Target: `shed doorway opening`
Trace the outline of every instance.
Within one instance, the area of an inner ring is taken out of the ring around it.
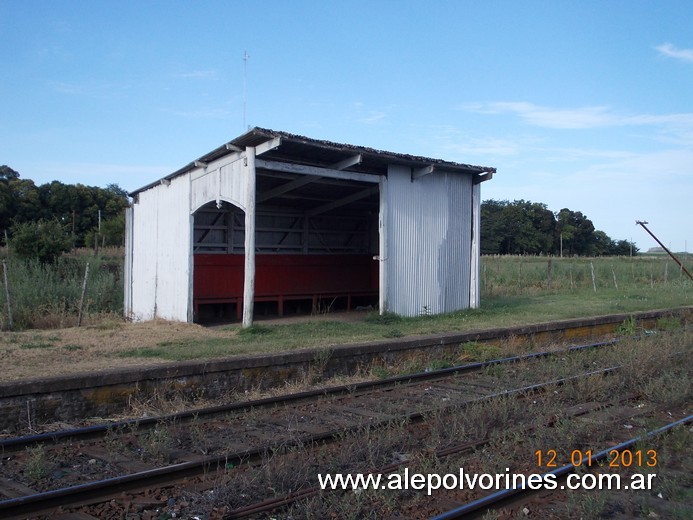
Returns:
[[[379,295],[378,228],[379,195],[377,187],[332,179],[313,179],[309,182],[296,183],[294,176],[278,175],[274,172],[259,171],[257,185],[258,201],[255,214],[255,270],[253,315],[258,319],[300,314],[321,314],[365,308],[376,309]],[[193,288],[194,320],[202,324],[217,321],[240,321],[242,317],[244,272],[245,215],[243,210],[225,202],[218,208],[214,201],[202,207],[194,214],[194,284]],[[278,188],[294,182],[295,189],[283,191]]]
[[[216,202],[207,203],[195,212],[193,222],[193,263],[194,269],[193,292],[194,322],[207,323],[240,319],[242,315],[244,274],[244,242],[245,238],[244,225],[245,214],[243,210],[223,200],[218,206]]]

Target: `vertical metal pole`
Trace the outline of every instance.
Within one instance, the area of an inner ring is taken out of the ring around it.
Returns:
[[[248,51],[244,51],[243,61],[244,61],[243,86],[243,132],[247,131],[246,121],[247,93],[247,63],[249,56],[247,52]]]
[[[646,227],[647,222],[640,221],[636,221],[636,225],[640,225],[651,236],[680,267],[693,281],[693,276],[668,248],[666,248],[662,242]]]

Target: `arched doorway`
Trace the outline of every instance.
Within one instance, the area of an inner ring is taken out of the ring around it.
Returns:
[[[241,319],[243,303],[245,251],[244,246],[245,238],[244,211],[235,205],[222,201],[218,204],[212,201],[199,208],[193,215],[193,234],[192,247],[194,268],[193,285],[193,318],[195,322],[203,323]]]

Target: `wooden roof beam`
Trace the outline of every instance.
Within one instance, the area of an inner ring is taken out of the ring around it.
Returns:
[[[258,156],[275,149],[281,145],[281,137],[275,137],[256,146],[255,155]]]
[[[262,193],[257,193],[256,200],[257,203],[264,202],[270,199],[284,194],[310,183],[318,181],[321,177],[303,176],[286,183],[282,185]]]
[[[473,183],[476,184],[490,180],[493,176],[493,172],[492,171],[488,171],[488,172],[481,173],[474,175]]]
[[[370,196],[379,192],[379,186],[374,186],[338,200],[333,201],[307,211],[306,212],[306,216],[314,216],[343,206]]]
[[[330,168],[326,168],[290,163],[260,159],[256,159],[256,168],[296,174],[333,178],[372,183],[379,183],[380,179],[380,175],[343,171]]]
[[[339,170],[343,170],[352,166],[360,164],[362,161],[362,154],[357,154],[346,158],[330,166],[332,169]]]

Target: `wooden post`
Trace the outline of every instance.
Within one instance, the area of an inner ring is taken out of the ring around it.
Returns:
[[[3,269],[3,279],[7,304],[8,322],[8,330],[13,330],[13,322],[11,302],[7,273],[7,268],[6,261],[4,260],[2,261]]]
[[[80,301],[79,305],[77,326],[80,328],[83,314],[83,309],[85,300],[85,296],[89,271],[90,266],[88,261],[85,268],[85,272],[83,281]]]
[[[618,288],[617,280],[616,278],[615,271],[613,265],[612,266],[612,273],[614,285],[617,290]]]
[[[547,286],[550,291],[552,287],[553,271],[553,265],[552,258],[549,258],[548,262],[547,271]]]
[[[248,173],[247,176],[247,193],[245,213],[245,259],[244,282],[243,311],[242,326],[245,328],[250,327],[253,323],[254,288],[255,282],[255,244],[256,182],[255,147],[246,147],[246,156]]]
[[[596,284],[594,268],[593,262],[591,260],[590,265],[591,271],[591,275],[594,292],[596,292]]]

